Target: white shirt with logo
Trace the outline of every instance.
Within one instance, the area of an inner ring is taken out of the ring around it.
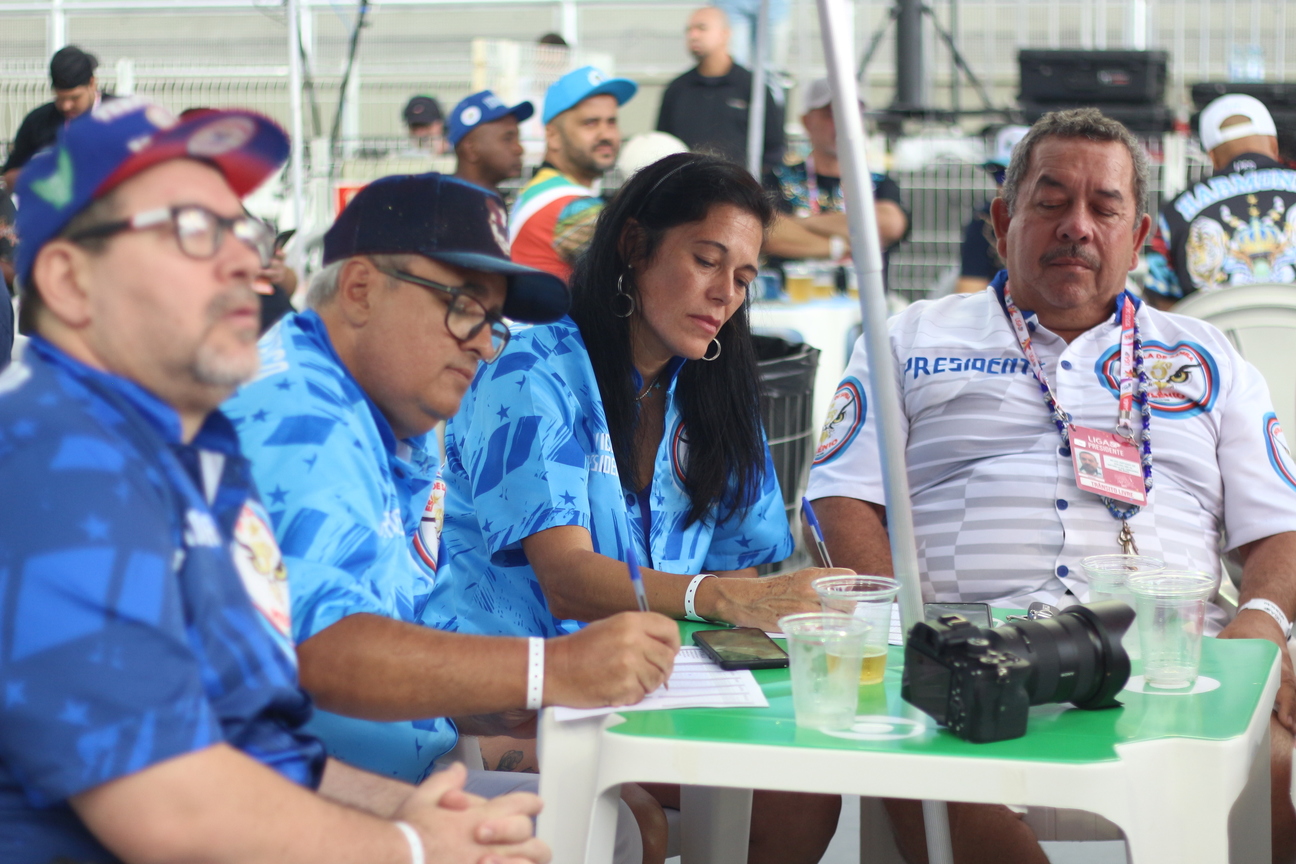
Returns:
[[[920,302],[890,320],[891,345],[900,386],[909,483],[925,600],[976,602],[1018,609],[1038,600],[1065,607],[1089,599],[1081,558],[1122,551],[1116,539],[1120,526],[1096,495],[1077,488],[1069,450],[1064,447],[1002,306],[996,287],[978,293]],[[1136,317],[1144,352],[1150,402],[1153,485],[1148,505],[1129,521],[1141,553],[1164,560],[1168,566],[1220,573],[1219,552],[1296,528],[1296,468],[1277,422],[1264,379],[1211,324],[1139,305]],[[862,338],[856,345],[824,427],[809,480],[808,498],[839,496],[885,504],[867,357]],[[1022,310],[1059,403],[1077,425],[1113,430],[1117,419],[1120,325],[1115,315],[1067,344]]]

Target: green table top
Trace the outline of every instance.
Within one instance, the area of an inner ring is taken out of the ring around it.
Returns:
[[[697,708],[624,713],[625,722],[610,729],[611,734],[744,744],[913,753],[931,755],[1069,763],[1085,763],[1117,759],[1115,746],[1169,736],[1222,741],[1244,735],[1267,681],[1278,648],[1266,640],[1204,639],[1200,675],[1218,680],[1217,689],[1192,695],[1147,694],[1124,691],[1120,696],[1123,707],[1098,711],[1080,711],[1069,704],[1036,706],[1032,711],[1025,737],[987,744],[972,744],[956,738],[925,715],[915,714],[900,697],[903,647],[891,646],[883,684],[861,687],[858,715],[922,718],[923,728],[899,726],[900,734],[890,733],[884,718],[869,721],[857,718],[861,736],[843,737],[795,725],[789,670],[758,670],[753,673],[770,704],[768,708],[720,709]],[[714,628],[706,624],[680,623],[684,645],[691,644],[693,631]],[[1134,673],[1141,671],[1137,660]]]

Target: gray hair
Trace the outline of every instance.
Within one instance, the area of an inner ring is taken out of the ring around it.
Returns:
[[[317,310],[327,305],[336,296],[341,271],[349,259],[341,259],[325,266],[313,275],[304,301],[308,308]],[[412,256],[404,254],[392,254],[380,255],[376,254],[367,256],[379,267],[385,269],[405,269]],[[388,277],[389,283],[393,281]]]
[[[1120,142],[1129,152],[1133,168],[1133,189],[1136,206],[1136,224],[1147,211],[1146,200],[1150,174],[1149,160],[1144,149],[1124,125],[1103,115],[1096,108],[1079,108],[1045,114],[1031,126],[1030,130],[1014,148],[1000,196],[1005,202],[1010,216],[1014,213],[1020,184],[1029,170],[1034,147],[1040,140],[1051,137],[1068,138],[1081,138],[1099,142]]]

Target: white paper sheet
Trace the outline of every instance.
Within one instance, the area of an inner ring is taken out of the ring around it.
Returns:
[[[723,671],[696,646],[685,646],[679,650],[669,682],[669,688],[660,687],[635,705],[589,709],[555,707],[555,720],[566,721],[626,712],[695,707],[768,707],[768,702],[750,670]]]

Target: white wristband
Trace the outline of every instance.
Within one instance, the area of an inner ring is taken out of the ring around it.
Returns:
[[[426,857],[423,843],[417,831],[409,824],[403,821],[395,821],[395,825],[404,836],[410,848],[411,864],[426,864]]]
[[[839,261],[844,257],[846,249],[846,242],[843,237],[836,235],[832,235],[829,239],[829,259],[835,262]]]
[[[539,710],[543,703],[544,679],[544,655],[545,639],[538,637],[529,637],[528,642],[528,659],[526,705],[527,710]]]
[[[1249,601],[1239,607],[1239,612],[1250,609],[1262,611],[1271,616],[1278,624],[1282,630],[1285,638],[1291,639],[1292,625],[1283,611],[1277,604],[1267,599],[1257,598]]]
[[[697,591],[702,581],[709,577],[713,577],[714,574],[701,573],[693,577],[686,590],[684,598],[685,619],[692,621],[704,622],[708,620],[696,613],[695,600]]]

